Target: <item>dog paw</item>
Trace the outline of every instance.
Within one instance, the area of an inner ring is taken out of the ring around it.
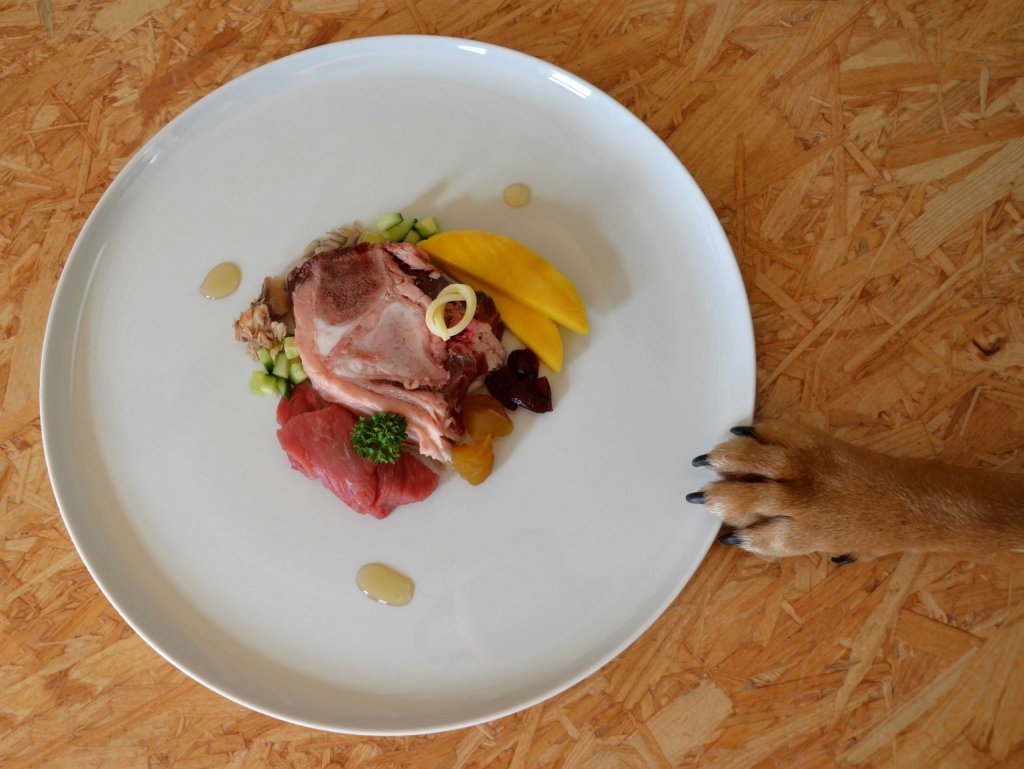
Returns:
[[[720,541],[769,558],[819,552],[831,553],[835,563],[850,563],[859,555],[877,547],[861,530],[871,523],[863,513],[876,468],[872,453],[855,448],[808,427],[781,420],[763,420],[750,427],[733,428],[734,437],[693,460],[694,466],[713,468],[721,477],[686,498],[690,502],[702,504],[733,531],[720,537]]]

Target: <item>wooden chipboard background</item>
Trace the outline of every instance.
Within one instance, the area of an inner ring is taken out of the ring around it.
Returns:
[[[693,0],[458,2],[451,0],[24,1],[0,3],[0,760],[5,768],[68,767],[554,768],[679,767],[735,768],[916,767],[960,769],[1024,767],[1024,554],[903,556],[837,568],[822,556],[771,563],[717,545],[671,608],[633,647],[586,681],[542,705],[483,726],[430,737],[374,739],[319,733],[271,720],[220,698],[169,666],[123,623],[86,573],[59,518],[46,474],[38,418],[38,364],[44,325],[58,274],[83,221],[110,181],[148,137],[197,98],[258,65],[309,46],[368,34],[421,33],[465,36],[516,48],[559,64],[608,91],[662,136],[702,186],[731,238],[750,295],[758,350],[758,408],[763,413],[796,415],[855,442],[895,454],[944,457],[951,462],[1020,471],[1024,452],[1024,4],[1016,0]]]

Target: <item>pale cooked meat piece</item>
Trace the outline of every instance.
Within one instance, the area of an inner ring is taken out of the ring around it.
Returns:
[[[449,463],[451,448],[462,432],[457,408],[473,380],[503,363],[504,350],[493,326],[501,327],[496,315],[488,319],[474,319],[464,331],[446,342],[429,332],[424,319],[427,306],[448,280],[430,264],[426,254],[410,244],[383,243],[362,245],[315,255],[289,275],[297,348],[309,378],[321,396],[364,415],[384,410],[401,414],[407,418],[409,435],[424,455]]]

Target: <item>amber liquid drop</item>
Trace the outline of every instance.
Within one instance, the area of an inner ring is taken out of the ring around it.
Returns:
[[[241,270],[234,262],[223,262],[211,269],[204,279],[200,286],[200,291],[204,297],[213,300],[224,298],[230,295],[238,288],[241,278]]]
[[[514,208],[519,208],[524,206],[530,201],[531,195],[531,190],[527,185],[520,183],[513,183],[506,187],[503,193],[503,198],[506,204]]]
[[[384,564],[378,563],[369,563],[359,569],[356,579],[357,585],[362,592],[370,598],[384,604],[394,606],[402,606],[407,604],[412,600],[414,592],[414,583],[412,579]]]

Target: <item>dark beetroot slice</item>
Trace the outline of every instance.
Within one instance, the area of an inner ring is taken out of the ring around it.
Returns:
[[[516,382],[516,377],[505,365],[488,373],[484,380],[485,385],[492,395],[507,409],[514,411],[519,405],[513,400],[511,391]]]
[[[519,406],[538,413],[550,412],[553,407],[550,386],[546,377],[538,378],[529,378],[516,375],[509,367],[504,366],[488,374],[485,378],[485,384],[493,396],[507,409],[514,410]]]
[[[535,379],[519,379],[513,395],[513,400],[528,410],[538,413],[550,412],[553,407],[550,385],[546,377]]]
[[[529,349],[524,348],[512,351],[508,356],[506,365],[516,376],[520,377],[537,378],[539,371],[539,361],[537,355]]]

